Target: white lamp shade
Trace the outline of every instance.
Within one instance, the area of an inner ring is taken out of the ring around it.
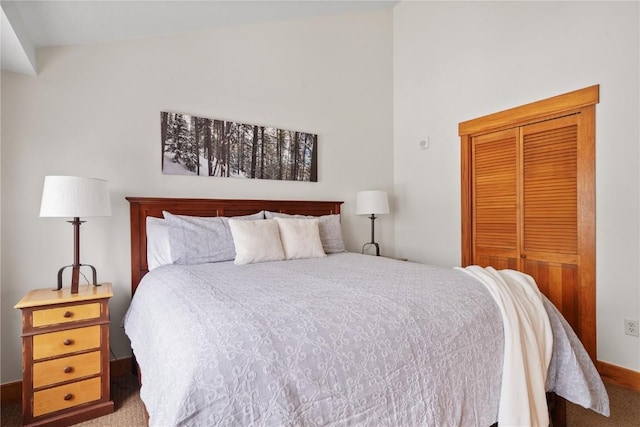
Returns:
[[[107,181],[102,179],[67,176],[46,176],[43,190],[40,213],[40,217],[86,217],[111,216],[111,208]]]
[[[387,193],[383,191],[370,190],[372,191],[361,191],[357,193],[356,204],[356,215],[387,214],[389,213],[389,209]]]

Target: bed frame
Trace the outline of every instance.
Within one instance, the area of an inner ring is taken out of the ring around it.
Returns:
[[[162,212],[167,211],[174,214],[197,216],[232,216],[252,214],[262,210],[292,214],[297,214],[318,216],[330,214],[340,214],[341,201],[310,201],[274,200],[218,199],[169,198],[125,197],[130,204],[131,260],[131,295],[133,296],[141,279],[148,271],[146,245],[146,218],[150,216],[162,218]],[[547,402],[549,407],[551,426],[556,427],[566,427],[566,401],[554,393],[547,393]],[[148,416],[145,409],[145,413],[148,424]]]
[[[131,295],[134,294],[141,279],[148,272],[146,238],[146,217],[150,216],[162,218],[162,212],[167,211],[174,214],[206,217],[219,216],[233,216],[253,214],[262,210],[292,214],[297,214],[318,216],[330,214],[340,214],[341,201],[318,201],[219,199],[169,198],[125,197],[130,204],[131,261]]]

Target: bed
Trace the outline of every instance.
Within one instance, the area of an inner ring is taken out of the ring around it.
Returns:
[[[341,202],[313,201],[129,198],[131,219],[132,300],[124,321],[141,377],[141,397],[149,415],[149,425],[286,425],[290,426],[339,425],[454,425],[492,426],[498,419],[505,342],[501,314],[488,291],[464,271],[326,249],[330,255],[236,265],[233,260],[161,265],[149,271],[147,232],[148,217],[176,219],[172,216],[201,217],[243,217],[253,220],[256,213],[269,212],[272,217],[298,215],[318,217],[318,221],[339,215]],[[553,351],[545,380],[554,427],[564,423],[564,398],[608,416],[608,398],[595,368],[570,327],[546,297],[543,301],[553,335]],[[235,227],[260,221],[232,220]]]

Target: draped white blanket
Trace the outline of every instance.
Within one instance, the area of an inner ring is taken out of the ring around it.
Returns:
[[[549,319],[542,302],[542,296],[532,276],[513,270],[497,270],[491,267],[469,266],[461,270],[482,282],[498,304],[503,318],[504,330],[504,357],[498,420],[499,426],[549,426],[549,421],[545,391],[546,376],[552,354],[553,338]]]

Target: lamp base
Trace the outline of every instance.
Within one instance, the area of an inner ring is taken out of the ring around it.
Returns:
[[[80,267],[89,267],[92,271],[93,286],[100,286],[97,282],[97,274],[96,269],[92,265],[84,264],[74,264],[65,266],[59,269],[57,277],[58,282],[57,289],[53,290],[62,290],[62,279],[63,273],[66,268],[71,267],[72,269],[72,274],[71,293],[78,293]]]
[[[374,226],[376,218],[374,214],[371,214],[369,218],[371,219],[371,240],[370,242],[363,245],[362,250],[363,255],[364,253],[366,248],[371,245],[375,246],[376,250],[376,256],[380,256],[380,251],[378,243],[375,242]]]
[[[368,242],[370,243],[365,243],[362,248],[362,254],[364,254],[366,249],[371,246],[375,246],[376,252],[376,256],[380,256],[380,251],[379,244],[375,242]]]

